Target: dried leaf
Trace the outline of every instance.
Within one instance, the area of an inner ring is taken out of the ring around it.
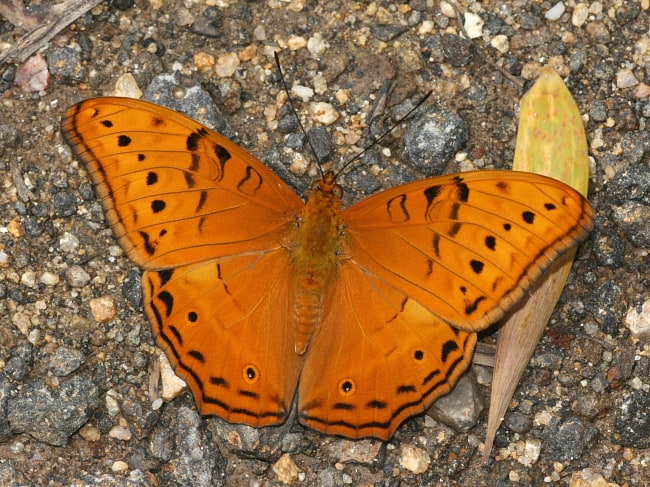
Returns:
[[[534,86],[522,99],[518,132],[513,169],[544,174],[569,184],[585,195],[588,187],[589,167],[587,142],[579,110],[573,98],[559,75],[551,68],[543,68]],[[490,455],[495,435],[519,381],[529,361],[562,292],[575,255],[574,250],[565,254],[555,262],[526,300],[504,320],[499,332],[492,387],[491,398],[483,460],[487,461]]]

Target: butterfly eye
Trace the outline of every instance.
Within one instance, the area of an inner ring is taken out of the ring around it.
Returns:
[[[342,187],[337,184],[337,185],[334,186],[332,192],[334,196],[338,198],[342,198],[343,194],[343,191]]]
[[[311,186],[311,190],[314,191],[320,190],[321,188],[321,183],[322,183],[319,179],[318,181],[314,181]]]

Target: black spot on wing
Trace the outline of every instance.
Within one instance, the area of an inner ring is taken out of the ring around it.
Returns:
[[[522,214],[522,218],[525,223],[529,224],[533,224],[535,219],[535,213],[530,211],[524,211]]]
[[[196,350],[190,350],[188,353],[189,356],[202,363],[205,363],[205,356],[200,351]]]
[[[470,193],[470,190],[466,183],[462,182],[462,178],[458,178],[461,180],[456,183],[456,197],[457,201],[463,202],[463,203],[468,201]]]
[[[153,212],[154,213],[158,213],[162,212],[165,208],[166,204],[164,200],[153,200],[151,203],[151,208]]]
[[[401,194],[390,199],[386,204],[386,208],[389,215],[393,223],[404,223],[410,220],[410,215],[406,207],[406,201],[407,197],[405,194]]]
[[[494,251],[496,248],[496,237],[491,235],[486,237],[484,242],[486,247],[490,250]]]
[[[455,341],[449,340],[443,344],[441,358],[444,364],[445,363],[446,363],[448,359],[450,354],[458,350],[459,348],[458,344]]]
[[[151,171],[147,173],[146,184],[149,186],[156,184],[158,181],[158,174],[155,172]]]
[[[161,282],[161,286],[163,286],[172,278],[174,271],[173,269],[167,269],[158,272],[158,276],[159,276]]]
[[[150,237],[148,233],[144,231],[140,231],[138,232],[141,237],[143,241],[144,248],[147,254],[150,255],[154,255],[156,250],[155,245],[152,241],[151,243]]]
[[[165,306],[165,316],[170,317],[173,311],[174,303],[174,299],[172,294],[167,291],[162,291],[156,296]]]
[[[118,146],[121,147],[127,147],[132,141],[132,140],[129,136],[125,135],[119,135],[118,138]]]
[[[471,259],[470,262],[470,266],[475,274],[481,274],[484,268],[484,263],[481,261],[475,259]]]

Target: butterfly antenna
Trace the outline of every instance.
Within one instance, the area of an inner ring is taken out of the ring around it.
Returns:
[[[296,110],[291,97],[288,85],[283,75],[279,58],[278,52],[274,50],[274,56],[278,71],[280,79],[286,94],[288,98],[288,103],[298,123],[303,134],[304,134],[308,144],[313,154],[319,170],[321,177],[324,177],[324,173],[318,158],[316,151],[311,142]]]
[[[381,135],[377,138],[369,145],[362,150],[362,151],[347,162],[336,172],[335,178],[338,178],[341,173],[349,166],[354,162],[359,159],[368,151],[375,146],[385,137],[390,133],[405,120],[414,112],[430,97],[434,90],[430,90],[417,104],[402,117],[393,125]]]

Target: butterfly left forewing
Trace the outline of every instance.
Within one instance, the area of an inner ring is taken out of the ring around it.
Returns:
[[[580,194],[563,183],[539,175],[509,171],[481,171],[428,179],[400,186],[367,198],[343,212],[344,240],[349,258],[366,272],[389,280],[406,295],[415,299],[439,318],[460,328],[471,331],[481,330],[500,318],[519,300],[555,257],[583,240],[593,226],[593,209]]]
[[[353,438],[366,437],[388,439],[406,418],[423,412],[440,396],[448,393],[470,363],[476,339],[476,334],[454,329],[381,277],[367,273],[350,261],[343,261],[337,273],[337,278],[327,302],[328,306],[321,325],[311,342],[300,379],[298,409],[300,422],[319,431]]]
[[[265,165],[232,142],[189,118],[171,110],[139,100],[107,97],[86,100],[70,108],[62,120],[62,132],[73,149],[86,163],[114,232],[132,260],[146,269],[156,269],[197,262],[218,256],[260,250],[280,245],[296,215],[304,206],[303,202]]]

